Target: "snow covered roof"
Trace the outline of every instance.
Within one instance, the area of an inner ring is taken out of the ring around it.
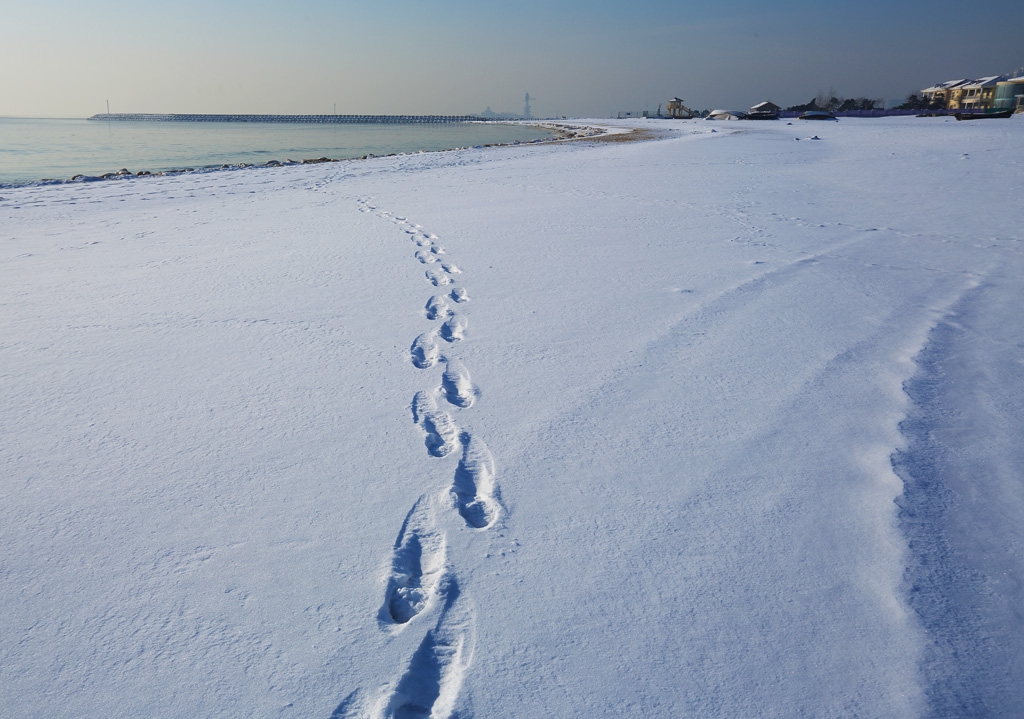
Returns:
[[[709,119],[740,119],[745,118],[747,114],[741,111],[717,109],[710,112],[707,117]]]
[[[922,93],[939,92],[951,89],[961,85],[967,84],[973,81],[966,79],[958,79],[960,80],[955,80],[944,82],[922,90]]]
[[[1005,77],[1000,75],[995,76],[991,76],[975,80],[964,86],[964,89],[977,89],[994,86],[999,82],[1005,79]]]
[[[753,111],[764,110],[777,109],[781,109],[779,106],[769,101],[765,101],[750,108]]]

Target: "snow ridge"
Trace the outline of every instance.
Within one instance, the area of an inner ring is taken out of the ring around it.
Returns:
[[[1020,485],[1022,409],[1007,387],[1021,386],[1024,369],[1004,318],[1013,312],[1018,300],[987,281],[965,293],[931,329],[926,343],[915,357],[916,373],[903,387],[912,405],[900,427],[907,446],[893,455],[892,464],[905,486],[898,501],[900,526],[912,554],[906,574],[908,604],[918,617],[928,636],[923,663],[927,680],[928,716],[1012,716],[1020,710],[1024,672],[1024,642],[1018,630],[1019,594],[1024,564],[1012,542],[1007,541],[1021,515]]]
[[[445,719],[458,714],[460,690],[471,663],[475,644],[475,620],[472,604],[459,587],[457,572],[449,564],[446,538],[439,515],[454,508],[470,531],[484,531],[496,525],[502,513],[495,460],[483,439],[461,426],[461,413],[472,408],[480,394],[464,362],[448,350],[442,354],[440,340],[453,347],[467,337],[468,318],[455,307],[470,301],[466,289],[461,286],[430,296],[424,307],[424,317],[434,325],[413,340],[408,358],[416,370],[430,370],[441,362],[445,366],[440,378],[415,394],[411,404],[412,419],[423,434],[429,457],[443,459],[461,448],[462,452],[443,507],[430,492],[420,497],[410,510],[396,540],[385,582],[386,588],[378,616],[379,626],[393,635],[423,624],[428,616],[437,616],[403,671],[372,697],[363,687],[352,691],[336,708],[331,719],[398,719],[406,717]],[[440,260],[447,253],[435,234],[373,205],[369,199],[357,200],[360,212],[370,212],[399,226],[416,248],[412,258],[428,268],[423,275],[433,288],[447,288],[462,271],[451,259]],[[439,406],[439,400],[446,401],[456,416]]]

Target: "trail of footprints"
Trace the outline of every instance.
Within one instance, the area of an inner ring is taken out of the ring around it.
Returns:
[[[360,688],[349,694],[332,715],[332,719],[409,719],[416,717],[447,719],[456,711],[459,693],[472,659],[475,642],[474,618],[471,603],[462,593],[448,555],[448,545],[442,524],[442,513],[455,511],[469,530],[483,531],[495,526],[503,513],[494,458],[482,438],[464,425],[464,413],[472,408],[480,395],[464,362],[454,352],[467,337],[468,320],[459,307],[471,300],[465,288],[454,282],[463,271],[449,259],[437,236],[403,218],[381,210],[369,200],[358,200],[360,212],[370,212],[399,226],[415,247],[411,256],[425,268],[424,276],[433,290],[422,311],[430,326],[413,340],[408,352],[411,366],[425,375],[424,389],[417,392],[411,402],[412,421],[421,433],[429,458],[460,457],[445,492],[426,492],[409,511],[393,547],[377,621],[382,630],[396,636],[414,625],[425,635],[402,672],[373,696]]]

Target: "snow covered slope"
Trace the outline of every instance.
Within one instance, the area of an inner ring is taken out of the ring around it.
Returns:
[[[646,717],[879,717],[1014,716],[1024,704],[1024,329],[1023,122],[891,118],[808,125],[625,122],[665,133],[658,141],[565,143],[382,158],[367,161],[12,189],[0,192],[0,680],[3,716],[20,717]]]

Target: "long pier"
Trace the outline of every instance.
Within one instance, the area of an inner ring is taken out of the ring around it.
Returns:
[[[90,120],[123,121],[224,122],[264,123],[344,124],[422,124],[455,123],[474,121],[483,121],[487,119],[474,116],[410,115],[243,115],[221,114],[157,114],[135,113],[101,113],[88,118]]]

